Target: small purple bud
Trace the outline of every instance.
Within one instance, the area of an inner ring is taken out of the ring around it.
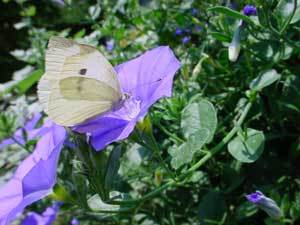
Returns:
[[[262,192],[258,191],[255,192],[245,196],[247,199],[247,200],[251,202],[264,211],[272,218],[275,219],[280,219],[280,218],[282,215],[281,209],[278,206],[274,200],[265,196]]]
[[[238,7],[239,6],[235,3],[233,2],[229,4],[229,8],[234,9],[232,10],[236,10]]]
[[[242,27],[241,23],[237,28],[233,36],[233,37],[232,41],[228,47],[228,57],[231,62],[236,62],[239,56],[241,47],[240,44],[240,39],[241,39],[240,35]]]
[[[202,31],[202,27],[198,25],[197,24],[194,28],[195,32],[201,32]]]
[[[71,225],[79,225],[79,221],[75,218],[74,217],[71,221]]]
[[[243,14],[247,16],[255,15],[257,14],[257,10],[255,6],[251,5],[246,5],[243,9]]]
[[[182,39],[182,43],[185,44],[186,44],[190,41],[191,37],[189,36],[184,36]]]
[[[106,41],[106,50],[109,52],[113,51],[115,47],[115,43],[114,39],[109,39],[111,40]]]
[[[191,11],[191,15],[193,16],[197,16],[198,14],[198,9],[194,8],[192,8]]]
[[[179,36],[183,34],[183,30],[180,28],[176,28],[175,33],[176,36]]]
[[[191,29],[189,28],[185,28],[184,31],[186,34],[190,34],[191,33]]]

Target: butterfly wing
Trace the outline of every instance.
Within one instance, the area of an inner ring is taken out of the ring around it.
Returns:
[[[42,77],[38,85],[38,93],[39,99],[45,111],[49,116],[53,120],[58,124],[65,126],[70,126],[78,124],[87,120],[95,116],[108,111],[117,103],[121,100],[122,96],[116,74],[112,66],[96,48],[86,45],[77,44],[76,42],[64,38],[54,37],[49,40],[48,48],[46,52],[46,72]]]

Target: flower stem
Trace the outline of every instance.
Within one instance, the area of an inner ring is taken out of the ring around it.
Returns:
[[[160,153],[161,151],[152,132],[151,133],[149,136],[150,136],[151,144],[151,150],[152,148],[157,158],[161,165],[168,173],[173,179],[174,180],[176,180],[176,176],[173,172],[173,171],[170,170],[168,166],[163,159]]]
[[[202,158],[200,160],[184,173],[180,175],[178,181],[174,180],[172,180],[168,182],[151,192],[138,199],[119,201],[115,201],[109,202],[112,204],[128,204],[139,203],[141,204],[149,199],[153,197],[172,186],[176,185],[176,184],[180,183],[179,181],[184,179],[196,170],[203,165],[211,158],[221,150],[222,150],[225,145],[231,140],[238,130],[241,125],[244,121],[253,103],[249,102],[245,107],[240,117],[233,128],[231,130],[221,141],[221,142],[214,147],[211,151],[207,152],[205,156]]]

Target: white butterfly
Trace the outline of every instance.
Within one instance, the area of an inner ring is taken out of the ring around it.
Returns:
[[[59,37],[52,37],[49,41],[48,48],[46,51],[46,71],[40,80],[38,86],[38,94],[39,100],[42,105],[44,110],[55,123],[65,126],[72,126],[83,122],[100,114],[102,114],[111,110],[122,102],[123,95],[122,95],[117,75],[112,66],[100,52],[94,47],[77,43],[71,40]]]

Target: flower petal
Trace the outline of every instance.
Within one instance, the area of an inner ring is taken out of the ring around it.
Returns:
[[[131,60],[116,67],[116,72],[117,70],[119,80],[123,91],[132,95],[137,100],[141,100],[141,108],[145,110],[145,109],[149,107],[156,101],[163,96],[171,97],[173,78],[176,72],[180,67],[180,63],[174,55],[171,49],[167,46],[161,46],[146,52],[138,58]]]
[[[51,122],[51,127],[49,127],[49,131],[39,140],[33,153],[31,154],[20,164],[11,180],[6,185],[0,189],[0,225],[6,225],[12,220],[28,205],[42,198],[50,193],[56,181],[56,169],[59,155],[63,145],[66,136],[66,132],[63,127],[58,126]],[[50,126],[50,123],[46,124]]]
[[[59,210],[59,207],[55,206],[57,205],[55,204],[52,206],[47,208],[41,215],[37,213],[33,212],[28,213],[27,217],[22,221],[22,225],[50,225],[55,221],[57,214]]]
[[[21,144],[24,145],[25,143],[23,132],[27,132],[28,138],[28,140],[31,140],[37,137],[42,135],[46,132],[48,131],[48,127],[43,126],[35,129],[35,127],[42,117],[42,114],[40,113],[35,113],[32,118],[27,122],[26,123],[23,128],[21,128],[17,129],[13,135],[13,138],[9,138],[5,139],[0,142],[0,150],[5,147],[12,144],[16,143],[16,141]]]
[[[169,47],[163,46],[148,51],[139,57],[122,64],[115,68],[118,74],[118,78],[121,85],[122,91],[129,94],[130,98],[125,101],[121,108],[115,110],[115,111],[107,113],[80,125],[74,127],[73,130],[80,133],[86,133],[91,136],[91,143],[96,150],[100,150],[110,143],[127,138],[134,128],[136,122],[144,117],[147,112],[149,107],[160,98],[164,96],[171,96],[173,79],[176,72],[179,68],[180,64]]]

